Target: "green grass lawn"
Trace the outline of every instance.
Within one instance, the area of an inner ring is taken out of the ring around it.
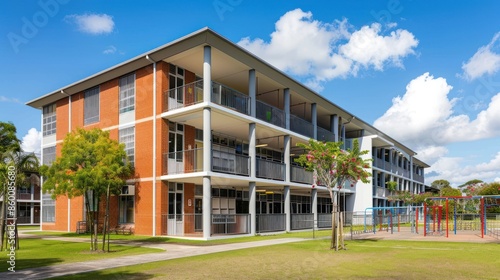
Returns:
[[[110,249],[111,253],[90,253],[90,242],[68,242],[52,240],[32,239],[20,239],[20,250],[16,251],[16,270],[44,266],[73,262],[86,261],[116,257],[134,254],[141,254],[157,252],[162,252],[162,250],[149,248],[117,245],[111,244]],[[7,258],[7,252],[3,250],[0,254],[0,271],[7,271],[8,265],[6,262]]]
[[[348,250],[336,252],[329,249],[329,240],[317,240],[308,241],[219,253],[126,267],[64,277],[58,279],[203,279],[352,279],[498,279],[500,272],[499,244],[484,244],[441,242],[428,242],[378,240],[366,240],[346,241]]]

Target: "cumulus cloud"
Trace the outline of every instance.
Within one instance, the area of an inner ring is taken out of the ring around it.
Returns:
[[[428,169],[426,171],[437,175],[426,177],[426,182],[430,184],[432,181],[444,178],[450,182],[453,186],[457,186],[474,179],[480,179],[486,182],[498,181],[498,174],[500,174],[500,152],[498,152],[495,157],[488,162],[463,166],[464,158],[443,157],[436,162]]]
[[[40,153],[41,148],[42,132],[39,131],[35,128],[31,128],[25,136],[23,136],[22,141],[21,147],[25,152],[29,152]]]
[[[482,76],[486,74],[491,75],[498,71],[500,68],[500,32],[495,34],[492,40],[488,45],[480,47],[476,53],[465,63],[462,66],[464,73],[465,78],[469,80],[473,80]]]
[[[364,26],[360,29],[352,31],[354,27],[349,24],[346,19],[336,20],[331,23],[320,22],[312,19],[312,13],[298,9],[285,13],[275,24],[275,30],[270,36],[269,43],[260,38],[252,39],[248,37],[241,39],[238,44],[266,60],[278,68],[282,70],[305,79],[308,86],[321,91],[323,82],[336,78],[344,78],[350,76],[356,76],[359,70],[372,68],[381,71],[387,66],[402,67],[402,58],[414,53],[414,49],[418,44],[418,40],[408,31],[399,29],[384,35],[380,24],[374,23],[369,26]]]
[[[374,126],[411,147],[420,150],[442,146],[450,143],[476,140],[500,136],[500,93],[493,96],[487,108],[477,114],[476,118],[472,120],[466,114],[458,114],[453,110],[457,100],[447,98],[453,86],[448,84],[444,78],[434,78],[428,72],[411,81],[406,88],[406,92],[402,97],[398,96],[392,100],[392,106],[379,118],[374,122]]]
[[[88,33],[94,35],[106,34],[112,32],[115,24],[112,17],[106,14],[85,14],[79,15],[73,14],[75,15],[69,15],[65,17],[66,21],[76,24],[78,28],[78,30],[84,33]]]

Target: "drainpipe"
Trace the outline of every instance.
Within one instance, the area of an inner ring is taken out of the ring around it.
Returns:
[[[68,94],[63,91],[65,90],[61,90],[60,92],[65,95],[68,96],[68,133],[71,133],[72,112],[72,108],[71,104],[72,100],[71,95]],[[68,214],[67,221],[67,232],[71,232],[70,223],[71,225],[71,200],[72,199],[68,198],[68,203],[67,216]]]
[[[153,172],[152,176],[153,178],[153,200],[152,204],[153,209],[152,216],[153,221],[152,228],[152,232],[153,230],[152,236],[156,236],[156,147],[156,114],[157,116],[156,109],[156,71],[156,62],[147,55],[145,58],[153,64],[153,160],[152,164]]]
[[[350,120],[342,124],[342,133],[343,147],[344,151],[345,149],[345,141],[346,143],[345,134],[345,125],[348,124],[355,119],[355,116],[352,116]]]

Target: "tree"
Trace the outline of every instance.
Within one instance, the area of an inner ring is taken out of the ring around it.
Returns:
[[[16,194],[17,188],[25,184],[27,179],[26,172],[38,172],[39,164],[38,158],[32,153],[24,153],[20,145],[21,141],[16,136],[17,128],[11,123],[0,122],[0,195],[3,196],[2,205],[0,212],[0,250],[3,250],[5,244],[6,250],[9,243],[5,242],[7,230],[7,214],[10,213],[11,218],[17,218],[17,203]],[[17,219],[14,219],[15,245],[19,249],[19,242],[17,232]],[[7,201],[8,196],[14,196],[14,201]],[[15,211],[6,211],[8,206],[13,207]],[[7,192],[9,188],[13,189],[14,194],[12,195]]]
[[[431,187],[439,190],[439,195],[442,196],[441,190],[446,187],[451,187],[449,181],[442,179],[438,179],[440,180],[436,180],[431,183]]]
[[[298,145],[305,149],[307,153],[300,155],[296,161],[306,168],[306,170],[313,172],[313,188],[317,185],[323,185],[328,189],[333,207],[332,212],[332,237],[331,248],[337,250],[340,248],[345,250],[343,239],[342,220],[339,209],[338,196],[338,192],[346,183],[350,183],[352,188],[357,181],[361,181],[368,184],[371,174],[366,169],[370,167],[370,163],[371,159],[365,159],[361,157],[369,152],[365,150],[361,151],[357,140],[354,139],[353,148],[346,151],[341,149],[343,142],[321,142],[311,139],[308,144],[299,143]]]
[[[486,184],[478,191],[478,195],[482,196],[493,195],[500,195],[500,182],[491,182],[493,183]],[[492,205],[488,207],[487,210],[488,213],[500,213],[500,199],[496,198],[486,198],[488,204]]]
[[[63,195],[70,197],[84,196],[87,216],[87,221],[90,225],[91,237],[91,250],[98,250],[98,223],[100,215],[99,206],[102,198],[105,198],[106,213],[103,226],[103,252],[105,247],[105,233],[109,231],[109,200],[110,194],[119,194],[128,177],[133,173],[133,169],[129,163],[123,145],[109,138],[109,132],[98,129],[87,130],[77,129],[66,136],[62,144],[61,155],[50,166],[42,166],[41,172],[46,179],[42,187],[44,192],[51,193],[53,198]]]

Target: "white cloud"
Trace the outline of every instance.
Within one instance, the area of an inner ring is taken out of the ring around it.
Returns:
[[[414,49],[419,43],[409,31],[399,29],[386,36],[382,34],[381,25],[377,23],[362,28],[353,32],[349,30],[354,28],[345,19],[341,21],[337,20],[331,23],[320,22],[312,19],[312,13],[297,9],[288,12],[277,21],[269,42],[259,38],[251,39],[247,37],[240,40],[238,44],[266,60],[278,68],[306,79],[306,83],[314,89],[321,90],[323,82],[336,78],[344,78],[351,75],[355,76],[360,68],[372,68],[381,71],[386,66],[393,66],[402,67],[401,59],[410,54],[414,53]]]
[[[497,48],[500,48],[500,32],[495,34],[492,40],[489,44],[478,49],[478,51],[470,58],[468,62],[463,64],[462,67],[465,77],[470,80],[473,80],[482,76],[486,74],[490,75],[496,73],[500,68],[500,54],[493,51]]]
[[[379,118],[374,122],[374,126],[400,141],[417,150],[424,150],[428,148],[443,146],[449,143],[470,141],[500,136],[500,93],[493,96],[486,109],[478,113],[476,118],[472,121],[466,114],[456,114],[453,109],[457,99],[449,99],[448,95],[452,88],[444,78],[435,78],[427,72],[411,81],[406,88],[406,92],[403,97],[398,96],[392,100],[392,106]]]
[[[474,179],[479,179],[488,182],[496,181],[499,179],[498,174],[500,174],[500,152],[498,152],[495,157],[488,162],[472,165],[463,166],[464,159],[460,158],[444,157],[440,159],[429,168],[425,172],[432,172],[437,175],[426,177],[426,182],[430,184],[433,181],[439,179],[447,179],[453,186],[457,186]]]
[[[4,96],[0,96],[0,102],[6,102],[21,103],[17,98],[12,98]]]
[[[79,31],[90,34],[95,35],[110,33],[113,31],[115,23],[110,15],[104,14],[86,14],[78,15],[69,15],[65,17],[66,21],[75,23],[77,26]]]
[[[108,46],[103,52],[103,54],[114,54],[117,50],[117,48],[115,46],[111,45],[112,46]]]
[[[25,152],[29,152],[40,153],[41,148],[42,132],[37,131],[37,129],[32,127],[24,137],[23,135],[21,147]]]

